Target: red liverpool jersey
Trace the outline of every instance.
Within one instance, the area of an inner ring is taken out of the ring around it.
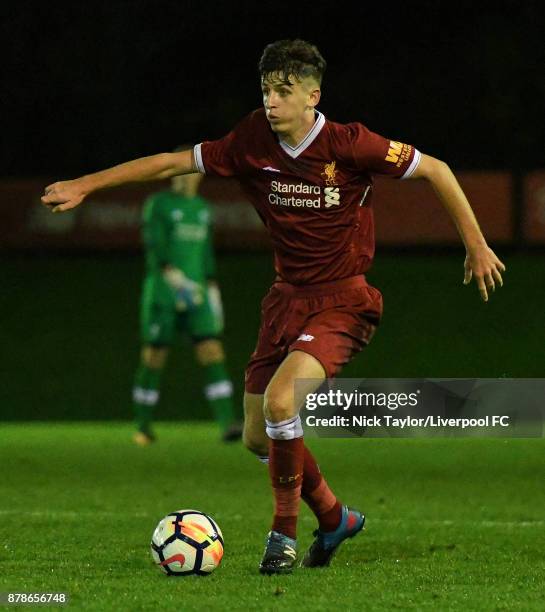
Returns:
[[[410,176],[419,163],[420,154],[413,146],[390,140],[370,131],[362,123],[341,124],[330,121],[317,111],[314,126],[296,148],[282,142],[269,126],[264,109],[259,109],[248,115],[223,139],[200,143],[194,147],[195,162],[200,172],[221,176],[236,177],[270,233],[275,254],[276,273],[284,280],[297,285],[311,284],[341,279],[363,273],[370,268],[374,252],[374,229],[371,199],[374,174],[403,178]]]

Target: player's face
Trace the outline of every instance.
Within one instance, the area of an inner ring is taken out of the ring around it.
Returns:
[[[268,120],[273,131],[280,134],[289,134],[298,130],[310,110],[312,113],[320,98],[320,88],[314,79],[310,77],[300,80],[290,76],[287,81],[282,75],[278,74],[262,80],[261,84],[263,97],[263,102]]]

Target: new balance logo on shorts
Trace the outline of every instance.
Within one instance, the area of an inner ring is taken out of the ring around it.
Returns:
[[[298,338],[297,340],[308,342],[312,341],[314,338],[314,336],[313,335],[305,334],[301,334]]]

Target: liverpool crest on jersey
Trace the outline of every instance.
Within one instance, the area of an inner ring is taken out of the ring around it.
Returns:
[[[337,185],[336,174],[337,170],[336,169],[336,163],[337,162],[333,161],[324,165],[324,170],[321,174],[324,178],[326,186],[333,186]]]

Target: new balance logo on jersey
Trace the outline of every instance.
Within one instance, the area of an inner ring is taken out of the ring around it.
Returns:
[[[325,201],[325,208],[329,208],[334,205],[337,206],[340,204],[340,195],[338,187],[327,187],[324,189]]]
[[[280,172],[280,170],[270,166],[267,166],[263,168],[263,170],[268,171],[276,172]]]
[[[297,340],[299,340],[307,342],[314,340],[314,336],[313,335],[305,334],[301,334],[298,338]]]

